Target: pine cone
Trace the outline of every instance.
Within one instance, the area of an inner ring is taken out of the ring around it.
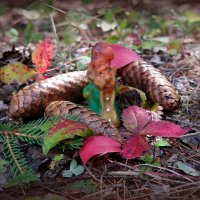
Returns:
[[[86,71],[82,71],[78,72],[71,72],[64,74],[58,75],[42,81],[34,83],[30,85],[25,87],[12,97],[11,102],[10,109],[10,113],[13,117],[34,118],[40,116],[44,113],[45,108],[50,102],[58,100],[67,100],[71,101],[76,102],[82,98],[82,89],[88,84],[88,80],[86,77]]]
[[[57,116],[65,114],[68,115],[74,115],[79,117],[80,122],[84,123],[85,124],[90,128],[93,130],[94,134],[101,135],[106,135],[118,140],[119,141],[121,141],[121,137],[117,129],[110,123],[106,120],[101,117],[95,113],[84,107],[68,101],[53,101],[55,102],[51,102],[46,108],[45,111],[45,115],[46,117],[53,116]]]
[[[120,74],[127,84],[136,88],[143,90],[152,102],[157,103],[165,109],[168,110],[174,110],[178,108],[180,103],[180,96],[177,94],[175,89],[165,76],[161,74],[161,72],[150,64],[142,60],[140,60],[131,63],[124,67],[120,69]]]

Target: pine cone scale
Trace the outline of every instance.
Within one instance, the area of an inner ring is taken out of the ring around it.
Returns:
[[[99,135],[104,135],[109,136],[115,138],[113,139],[121,140],[121,138],[118,131],[114,126],[104,119],[95,113],[84,107],[73,103],[68,101],[54,101],[56,102],[52,102],[46,107],[45,112],[45,116],[49,117],[50,116],[55,116],[65,114],[72,115],[78,115],[79,120],[93,130],[94,134]]]
[[[39,82],[36,82],[29,86],[25,87],[12,97],[10,107],[10,114],[14,117],[34,118],[42,115],[47,104],[53,101],[60,100],[67,100],[75,102],[82,98],[82,90],[89,82],[86,76],[86,71],[81,71],[79,72],[71,72],[53,77]]]

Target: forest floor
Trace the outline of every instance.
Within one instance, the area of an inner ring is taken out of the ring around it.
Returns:
[[[85,69],[76,63],[81,55],[88,55],[91,46],[98,41],[106,41],[131,47],[145,60],[151,63],[165,75],[175,87],[181,97],[181,106],[173,112],[164,111],[163,119],[173,122],[184,128],[190,128],[189,133],[178,139],[169,139],[170,147],[165,146],[152,149],[146,153],[152,160],[136,159],[126,160],[114,154],[109,154],[93,158],[88,163],[83,174],[66,178],[62,176],[62,170],[68,168],[71,160],[75,158],[81,164],[77,150],[66,153],[63,160],[51,168],[54,152],[47,156],[43,155],[40,147],[32,145],[23,146],[27,159],[32,161],[34,170],[38,177],[39,181],[25,185],[20,184],[13,187],[5,188],[2,183],[6,183],[6,173],[2,174],[0,169],[0,200],[21,199],[28,200],[53,199],[100,199],[104,200],[137,199],[186,199],[195,200],[200,199],[200,63],[200,10],[200,4],[195,1],[134,1],[108,1],[104,2],[92,1],[88,4],[83,1],[71,1],[67,2],[56,0],[51,8],[48,2],[41,9],[33,12],[28,11],[26,5],[20,5],[20,8],[4,9],[0,10],[0,38],[0,68],[14,61],[24,63],[31,68],[35,68],[30,57],[30,52],[38,41],[44,37],[52,40],[54,47],[54,57],[52,66],[44,73],[49,77],[70,71]],[[37,81],[35,77],[22,84],[15,82],[7,84],[0,82],[0,119],[2,123],[13,122],[8,113],[11,95],[25,86]],[[155,161],[159,165],[154,165]]]

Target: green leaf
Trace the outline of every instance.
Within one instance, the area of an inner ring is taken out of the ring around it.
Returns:
[[[171,146],[168,142],[168,141],[164,139],[160,139],[156,141],[154,145],[156,147],[162,147]]]
[[[43,1],[39,0],[36,0],[28,6],[28,10],[31,10],[38,11],[42,14],[50,14],[48,13],[53,12],[54,9],[51,7],[47,5],[53,5],[53,0],[41,0]]]
[[[33,28],[33,23],[30,21],[26,26],[25,30],[24,31],[24,36],[26,44],[27,44],[32,41],[34,42],[38,42],[44,38],[44,37],[41,33],[35,32],[33,31],[34,27]]]
[[[196,170],[184,163],[180,161],[178,161],[177,163],[176,161],[176,166],[181,170],[185,172],[185,173],[190,175],[193,176],[200,176],[200,172]]]
[[[146,163],[152,163],[153,161],[153,157],[151,155],[147,154],[144,155],[139,158]]]
[[[18,31],[14,28],[11,28],[10,30],[6,32],[6,34],[12,43],[15,43],[17,40],[19,35]]]
[[[160,166],[162,165],[158,162],[154,162],[153,164],[152,162],[152,165],[156,166]]]
[[[76,62],[76,66],[78,70],[83,70],[87,68],[87,64],[91,61],[91,58],[87,56],[83,56],[81,59]]]
[[[74,170],[77,166],[77,161],[74,159],[73,159],[70,164],[70,170]]]
[[[33,32],[35,33],[32,33],[31,37],[31,41],[35,42],[39,42],[39,41],[44,39],[44,35],[38,32]]]
[[[77,176],[83,173],[84,171],[84,167],[82,165],[78,165],[74,170],[73,168],[73,173],[76,177]]]
[[[121,20],[119,26],[121,30],[125,29],[127,26],[127,22],[128,24],[127,19],[123,19],[122,22]]]
[[[57,162],[61,161],[64,157],[64,154],[59,154],[55,155],[56,156],[52,159]]]
[[[71,120],[64,118],[60,118],[60,120],[52,125],[49,129],[47,134],[44,139],[43,149],[43,153],[46,154],[50,151],[49,150],[56,146],[58,143],[64,140],[68,139],[72,139],[76,136],[85,137],[92,134],[92,131],[85,125],[81,123]]]
[[[76,181],[72,183],[70,183],[67,185],[67,189],[70,190],[79,192],[90,193],[94,193],[96,189],[96,187],[92,180],[79,180],[81,181]]]
[[[63,177],[68,178],[72,177],[73,175],[72,171],[70,170],[63,170],[62,175]]]
[[[174,39],[175,40],[171,40],[168,44],[167,49],[168,47],[168,53],[171,55],[176,55],[179,50],[181,47],[182,46],[182,42],[180,40]]]
[[[66,20],[68,23],[69,24],[75,27],[78,27],[82,29],[87,29],[87,24],[92,20],[92,16],[87,11],[83,10],[79,9],[81,10],[75,10],[73,9],[68,11]]]
[[[143,48],[141,49],[150,49],[150,50],[156,47],[161,46],[161,43],[157,41],[153,40],[146,40],[142,41],[141,47]]]
[[[109,37],[105,40],[108,42],[113,44],[118,43],[118,42],[120,39],[121,38],[117,35],[113,35]]]
[[[79,34],[77,29],[76,29],[72,26],[68,26],[62,33],[62,35],[64,43],[68,45],[68,44],[72,44],[78,41],[79,37]]]
[[[200,21],[200,15],[192,11],[188,10],[184,12],[184,15],[188,21],[188,22],[193,23],[193,22]]]
[[[102,29],[103,32],[108,32],[106,31],[114,30],[117,26],[117,22],[108,22],[104,20],[98,20],[96,24],[97,27]]]
[[[160,37],[156,37],[152,38],[152,41],[156,41],[161,43],[166,44],[170,42],[170,37],[164,36]]]
[[[27,44],[28,43],[31,41],[31,37],[33,32],[33,26],[32,22],[29,22],[26,26],[24,32],[25,43]]]
[[[15,81],[20,84],[22,84],[24,83],[31,78],[36,74],[36,72],[29,68],[25,65],[21,63],[12,63],[14,64],[9,64],[5,66],[0,68],[0,73],[1,81],[7,84],[9,84]]]
[[[76,177],[77,176],[83,173],[84,171],[84,167],[81,165],[77,165],[77,161],[74,159],[73,159],[70,164],[70,169],[68,170],[63,170],[62,175],[64,177],[72,177],[73,173]]]

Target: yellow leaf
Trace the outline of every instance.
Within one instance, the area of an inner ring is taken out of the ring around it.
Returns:
[[[12,63],[0,68],[0,78],[3,83],[9,84],[15,81],[19,84],[23,84],[24,83],[35,75],[36,73],[35,71],[29,68],[25,65],[21,63]]]

